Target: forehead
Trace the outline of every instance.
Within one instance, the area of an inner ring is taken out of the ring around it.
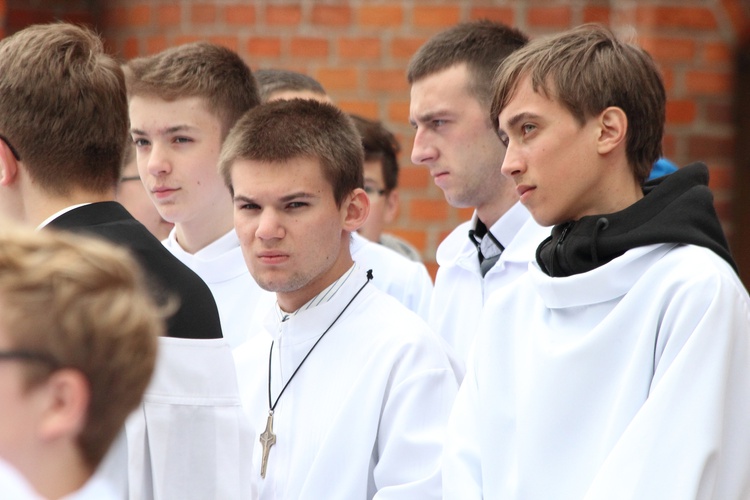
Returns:
[[[499,124],[501,128],[506,126],[522,113],[529,113],[538,115],[553,111],[558,111],[564,109],[558,101],[556,97],[547,95],[541,88],[534,90],[531,77],[527,75],[519,79],[514,90],[505,106],[500,112],[498,118]]]
[[[258,195],[270,191],[281,193],[289,191],[312,188],[317,191],[332,191],[332,187],[326,178],[319,160],[313,157],[296,157],[291,159],[276,161],[269,161],[246,159],[237,159],[232,165],[230,173],[235,192],[250,195]]]
[[[132,128],[156,128],[172,126],[179,123],[188,125],[203,129],[216,127],[220,125],[219,117],[211,110],[206,98],[200,97],[187,97],[170,100],[166,100],[156,96],[147,95],[143,96],[132,96],[129,102],[129,110]]]
[[[477,100],[469,93],[470,74],[465,63],[460,63],[427,76],[413,83],[410,90],[411,99],[410,106],[412,113],[430,112],[433,108],[447,107],[452,108],[461,106],[460,101],[467,99]]]

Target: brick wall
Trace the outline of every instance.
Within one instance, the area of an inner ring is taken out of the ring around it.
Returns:
[[[734,173],[734,130],[732,124],[733,49],[740,35],[750,23],[750,7],[742,0],[650,0],[644,3],[625,0],[584,0],[577,2],[550,0],[475,0],[453,1],[403,0],[331,0],[324,2],[298,0],[246,2],[227,0],[109,1],[9,0],[6,15],[6,31],[10,33],[30,23],[62,18],[95,24],[114,53],[124,58],[153,53],[168,46],[205,38],[238,51],[253,68],[278,67],[305,71],[321,81],[337,103],[346,110],[384,121],[402,140],[401,215],[391,229],[420,248],[429,267],[434,272],[434,252],[439,242],[455,225],[469,217],[471,211],[448,208],[439,189],[434,186],[425,169],[410,164],[412,132],[407,123],[409,92],[404,75],[407,62],[418,46],[436,32],[459,21],[484,17],[513,24],[534,36],[561,30],[584,22],[600,22],[611,25],[620,35],[632,38],[649,50],[662,66],[668,92],[667,131],[664,142],[666,156],[680,164],[701,159],[709,164],[717,208],[729,234],[733,232],[731,199]],[[5,2],[0,0],[0,14]]]

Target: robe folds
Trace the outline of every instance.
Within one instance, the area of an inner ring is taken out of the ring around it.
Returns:
[[[450,420],[443,465],[445,498],[466,500],[474,498],[587,500],[650,499],[690,500],[705,499],[728,500],[750,498],[750,298],[726,260],[704,247],[666,243],[634,248],[594,270],[568,277],[552,278],[542,272],[535,262],[517,284],[494,294],[487,305],[467,371]]]
[[[270,450],[265,479],[260,476],[262,449],[258,437],[265,430],[269,408],[269,350],[274,340],[271,375],[271,396],[274,401],[310,349],[366,281],[364,270],[358,268],[329,301],[299,312],[282,322],[275,310],[267,318],[265,331],[234,351],[243,403],[254,432],[253,473],[261,499],[334,500],[375,499],[441,499],[440,457],[446,422],[457,388],[454,374],[438,338],[420,318],[371,284],[364,287],[311,353],[282,395],[274,412],[273,427],[277,442]]]

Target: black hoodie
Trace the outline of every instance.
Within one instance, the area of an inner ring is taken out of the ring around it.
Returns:
[[[631,249],[657,243],[673,243],[690,244],[708,248],[724,259],[736,270],[727,242],[714,208],[712,195],[708,187],[708,168],[702,163],[692,163],[671,174],[646,183],[643,189],[645,197],[622,211],[607,215],[586,216],[574,222],[568,222],[554,226],[550,237],[543,241],[538,248],[536,257],[541,269],[551,277],[564,277],[586,272],[603,265]]]

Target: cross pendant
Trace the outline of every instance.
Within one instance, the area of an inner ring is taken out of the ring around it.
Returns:
[[[273,432],[273,411],[270,409],[265,430],[260,436],[260,442],[263,447],[261,469],[261,477],[265,478],[268,459],[270,449],[276,442],[276,436]]]

